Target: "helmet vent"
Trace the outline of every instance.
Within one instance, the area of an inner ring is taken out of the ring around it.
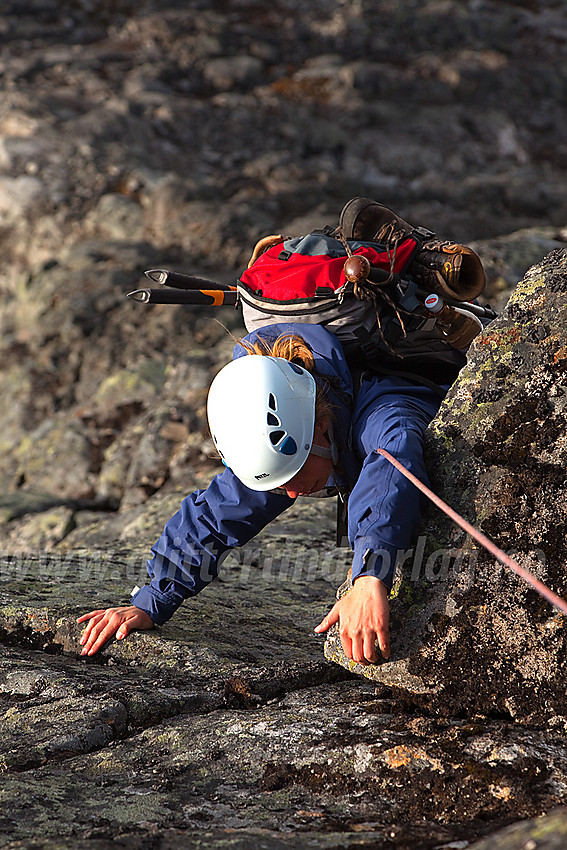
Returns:
[[[277,406],[275,396],[271,393],[270,392],[268,399],[268,404],[271,409],[275,411],[277,410]]]
[[[285,435],[285,431],[281,430],[275,430],[270,433],[269,436],[271,443],[275,446]]]
[[[277,416],[276,416],[272,413],[268,412],[267,417],[267,423],[272,426],[279,426],[281,425],[280,421]]]
[[[295,441],[291,436],[287,436],[279,448],[279,450],[282,454],[290,456],[296,454],[297,450],[297,445]]]

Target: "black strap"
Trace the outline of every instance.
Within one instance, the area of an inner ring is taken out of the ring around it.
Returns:
[[[374,373],[403,378],[424,386],[430,389],[442,399],[446,396],[447,390],[442,387],[438,384],[419,374],[396,369],[390,369],[381,365],[368,364],[368,371]]]
[[[337,548],[349,546],[348,539],[348,494],[345,492],[340,492],[337,496],[336,529],[336,544]]]
[[[372,334],[365,327],[361,326],[353,330],[357,338],[358,352],[358,357],[354,358],[359,360],[357,365],[365,370],[373,373],[403,378],[427,387],[443,399],[447,393],[440,385],[424,376],[416,373],[383,365],[384,355]],[[347,360],[353,353],[353,349],[348,347],[345,353]]]

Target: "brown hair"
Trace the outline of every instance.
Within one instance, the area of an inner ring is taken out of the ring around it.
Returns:
[[[241,346],[250,354],[279,357],[298,364],[311,373],[315,375],[315,360],[311,349],[302,337],[292,334],[282,334],[272,343],[259,339],[252,343],[246,340],[239,340]],[[326,419],[332,418],[332,407],[326,396],[326,384],[318,382],[317,387],[315,410],[315,422],[320,426]]]

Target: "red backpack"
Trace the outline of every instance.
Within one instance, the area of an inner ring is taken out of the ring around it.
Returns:
[[[414,228],[386,207],[364,198],[355,198],[344,207],[337,228],[326,228],[301,237],[270,236],[258,242],[248,266],[237,282],[238,299],[242,307],[244,323],[249,332],[269,324],[286,322],[323,324],[340,339],[350,365],[438,384],[452,383],[465,361],[463,350],[483,327],[473,312],[486,312],[461,300],[477,296],[484,287],[485,279],[480,260],[471,249],[453,243],[434,241],[435,234],[422,228]],[[451,336],[424,304],[431,292],[439,294],[456,307],[460,331]]]

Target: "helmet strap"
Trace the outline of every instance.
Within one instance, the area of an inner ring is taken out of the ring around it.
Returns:
[[[332,424],[329,420],[327,431],[327,435],[331,446],[327,448],[312,444],[310,452],[315,455],[332,461],[333,466],[337,465],[339,456],[338,447],[334,439],[334,434]]]
[[[331,448],[327,448],[312,444],[310,451],[310,453],[323,458],[328,459],[333,459],[333,454]]]

